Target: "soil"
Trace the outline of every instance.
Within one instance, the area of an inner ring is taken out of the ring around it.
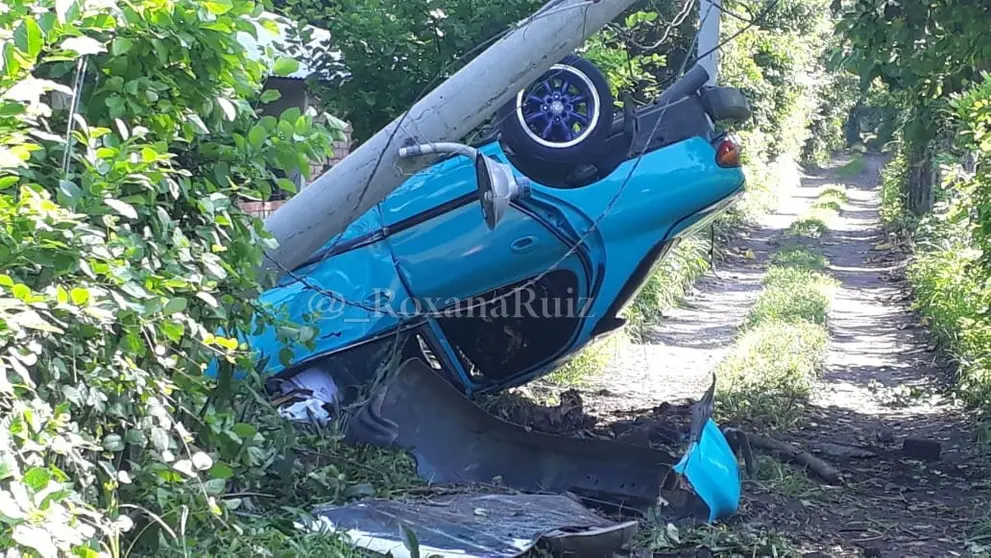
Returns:
[[[812,204],[824,184],[846,184],[849,199],[828,234],[818,241],[831,263],[829,272],[841,282],[828,318],[832,348],[805,425],[794,431],[763,433],[810,451],[841,472],[839,485],[822,484],[811,471],[812,488],[799,495],[776,490],[771,483],[745,479],[742,507],[728,523],[782,534],[807,557],[875,556],[889,558],[967,556],[966,536],[976,520],[987,514],[986,472],[973,447],[973,430],[966,413],[945,394],[953,370],[913,311],[903,270],[909,255],[888,240],[879,223],[878,172],[885,159],[868,154],[863,173],[840,179],[834,171],[851,158],[841,154],[823,171],[802,176],[801,185],[782,195],[777,211],[733,240],[717,269],[700,280],[682,305],[669,311],[648,334],[646,343],[621,347],[609,368],[580,389],[561,392],[545,385],[529,386],[531,396],[557,395],[558,405],[548,408],[533,405],[530,399],[505,394],[493,408],[507,419],[544,431],[562,434],[615,437],[649,445],[678,443],[688,419],[688,404],[708,388],[712,370],[731,347],[742,319],[760,291],[760,281],[785,229]],[[917,453],[909,456],[902,444],[919,438]],[[683,556],[720,555],[706,548]]]

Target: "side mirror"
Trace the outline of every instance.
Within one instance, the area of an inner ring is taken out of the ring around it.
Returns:
[[[475,168],[477,189],[482,210],[486,223],[490,230],[494,229],[505,213],[511,200],[528,197],[530,191],[530,185],[528,180],[522,177],[518,178],[513,174],[511,165],[498,162],[485,156],[477,151],[475,158]]]
[[[441,142],[403,147],[399,149],[399,156],[405,158],[436,153],[454,153],[473,158],[478,194],[483,216],[489,229],[493,230],[505,214],[511,200],[529,197],[531,186],[528,179],[514,176],[511,165],[493,160],[470,146],[454,143]]]

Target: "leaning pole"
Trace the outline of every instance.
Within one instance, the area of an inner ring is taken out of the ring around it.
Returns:
[[[511,98],[633,4],[634,0],[551,0],[537,12],[516,24],[513,30],[488,48],[399,117],[291,198],[264,221],[265,227],[274,237],[279,246],[267,251],[261,270],[280,276],[302,263],[324,244],[339,234],[354,220],[386,197],[408,177],[409,162],[399,165],[399,148],[413,142],[417,144],[458,140],[480,124]]]

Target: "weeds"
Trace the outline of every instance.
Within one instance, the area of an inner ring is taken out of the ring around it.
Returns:
[[[796,266],[781,267],[772,265],[764,280],[766,289],[749,313],[744,327],[748,327],[778,321],[786,322],[805,321],[816,324],[824,324],[835,284],[835,280],[820,272],[806,269]],[[811,253],[806,259],[814,259]]]
[[[825,210],[831,213],[838,213],[842,208],[843,204],[848,203],[848,197],[845,191],[841,186],[832,185],[823,189],[813,205],[813,209],[818,209]]]
[[[819,375],[825,360],[828,337],[825,327],[807,322],[791,323],[776,321],[753,327],[743,335],[730,355],[717,366],[716,373],[720,380],[719,404],[717,408],[726,420],[744,418],[773,427],[785,427],[797,422],[811,389],[813,379]]]
[[[623,337],[618,335],[603,341],[591,344],[562,366],[546,377],[547,381],[556,385],[567,387],[580,387],[590,378],[601,372],[608,364],[617,349],[617,345],[622,342]]]
[[[856,176],[862,173],[866,167],[866,161],[863,155],[857,152],[850,161],[834,171],[835,176],[842,178],[847,178]]]
[[[820,485],[809,478],[804,470],[792,465],[767,456],[757,456],[755,475],[756,479],[776,493],[789,498],[800,500],[804,500],[808,498],[821,495],[822,489]]]
[[[697,235],[684,238],[658,265],[657,269],[648,279],[637,297],[627,310],[626,315],[630,335],[636,339],[642,337],[644,328],[655,321],[662,311],[677,303],[691,285],[709,269],[709,253],[711,244],[707,238]]]
[[[785,233],[786,236],[799,237],[819,238],[828,231],[828,226],[823,218],[817,215],[813,215],[799,219],[792,223]]]
[[[836,281],[822,271],[828,264],[823,255],[802,247],[788,247],[777,252],[763,281],[765,289],[749,312],[741,329],[741,335],[732,353],[717,366],[716,374],[721,378],[718,409],[729,419],[744,418],[773,427],[786,427],[799,420],[812,388],[812,383],[822,370],[828,347],[828,332],[825,325]]]
[[[776,252],[772,257],[772,265],[781,268],[789,268],[794,267],[807,270],[824,270],[828,264],[826,258],[821,254],[816,252],[812,252],[802,247],[786,247]]]

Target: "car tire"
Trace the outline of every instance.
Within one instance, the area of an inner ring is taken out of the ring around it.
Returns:
[[[591,162],[602,156],[601,149],[612,127],[614,115],[614,100],[605,75],[591,62],[575,55],[570,55],[550,69],[531,85],[522,90],[498,111],[501,140],[520,162],[519,167],[547,165],[554,166],[571,166]]]

